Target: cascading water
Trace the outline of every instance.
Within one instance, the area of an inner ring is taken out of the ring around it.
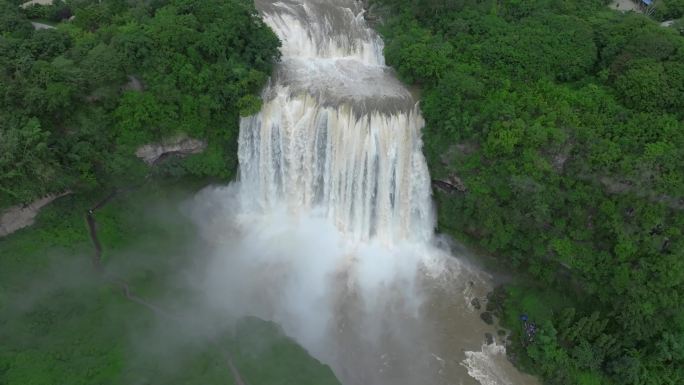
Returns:
[[[208,189],[198,196],[195,206],[204,234],[216,250],[203,282],[206,300],[216,312],[237,316],[252,315],[279,323],[285,332],[320,360],[330,365],[344,385],[405,384],[477,384],[521,384],[501,353],[502,348],[481,349],[484,331],[491,331],[469,307],[468,297],[487,290],[486,276],[469,269],[435,245],[429,173],[421,149],[420,130],[424,123],[413,97],[384,64],[382,39],[364,23],[362,6],[353,0],[256,0],[264,21],[282,38],[282,59],[263,95],[264,103],[260,114],[241,120],[239,143],[240,181],[226,188]]]
[[[266,22],[283,40],[283,57],[271,84],[265,92],[265,103],[259,115],[242,120],[239,155],[243,193],[259,207],[268,210],[285,203],[289,208],[307,210],[320,207],[343,233],[358,240],[380,239],[390,242],[406,239],[429,240],[432,235],[433,220],[428,170],[421,152],[420,131],[423,121],[409,93],[392,75],[383,62],[382,42],[374,32],[366,27],[361,13],[354,2],[349,1],[336,7],[323,2],[294,2],[258,3]]]

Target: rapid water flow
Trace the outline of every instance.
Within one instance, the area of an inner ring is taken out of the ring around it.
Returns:
[[[357,240],[380,239],[389,243],[407,239],[426,241],[432,236],[433,221],[428,170],[421,152],[420,129],[424,123],[409,93],[384,65],[381,39],[366,26],[361,12],[355,2],[342,2],[338,5],[311,1],[302,3],[292,2],[258,3],[266,22],[279,36],[283,42],[282,59],[272,83],[265,93],[266,100],[260,114],[242,121],[239,152],[241,182],[246,195],[258,194],[254,202],[262,209],[285,203],[289,207],[306,210],[320,207],[342,232]]]
[[[360,3],[353,0],[256,0],[263,19],[282,40],[282,59],[263,94],[264,104],[259,114],[241,120],[239,143],[240,181],[227,187],[204,191],[195,200],[205,236],[215,246],[215,257],[207,273],[203,289],[211,306],[234,316],[251,315],[277,322],[290,337],[331,368],[344,385],[528,384],[532,380],[516,372],[506,360],[501,343],[484,346],[484,332],[497,333],[482,322],[469,304],[473,296],[482,298],[489,289],[489,276],[459,261],[437,244],[429,174],[421,149],[420,131],[424,124],[417,103],[384,63],[382,39],[366,25]]]

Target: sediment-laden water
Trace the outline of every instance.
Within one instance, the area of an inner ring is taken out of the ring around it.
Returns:
[[[490,288],[488,276],[454,258],[434,238],[435,221],[429,174],[421,149],[420,131],[424,123],[417,103],[384,63],[382,39],[366,25],[360,4],[352,0],[256,0],[264,21],[282,38],[282,60],[263,94],[264,102],[260,114],[241,120],[239,143],[240,179],[229,187],[208,189],[197,197],[195,205],[205,237],[215,250],[203,286],[207,301],[216,312],[236,316],[251,315],[274,321],[313,355],[330,366],[344,385],[509,384],[528,384],[532,380],[516,372],[507,361],[502,344],[484,345],[484,332],[497,333],[483,322],[469,304],[473,296],[482,298]]]

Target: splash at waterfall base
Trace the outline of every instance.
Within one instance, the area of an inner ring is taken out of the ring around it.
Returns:
[[[390,245],[380,241],[358,242],[342,233],[321,210],[296,211],[285,205],[267,212],[256,212],[242,206],[241,185],[234,184],[227,187],[206,189],[196,196],[191,206],[205,244],[211,249],[208,263],[200,274],[201,308],[216,314],[234,317],[253,316],[278,323],[286,334],[294,339],[316,358],[329,365],[343,384],[478,384],[514,384],[531,384],[528,378],[516,372],[506,359],[502,340],[488,346],[484,341],[484,333],[494,333],[495,329],[481,321],[476,310],[470,304],[472,298],[483,298],[491,288],[488,276],[452,257],[438,244],[406,241]]]
[[[316,358],[329,365],[344,385],[415,384],[529,384],[529,380],[515,371],[505,359],[503,346],[483,346],[484,332],[494,332],[469,305],[473,297],[483,297],[490,288],[489,276],[453,257],[433,234],[435,223],[429,173],[421,149],[420,131],[424,122],[410,93],[384,64],[381,39],[365,23],[359,3],[349,0],[331,2],[316,0],[270,2],[258,0],[257,5],[266,23],[281,37],[283,58],[263,95],[264,103],[259,114],[241,120],[239,143],[240,181],[223,188],[209,188],[200,193],[189,207],[211,252],[198,289],[207,311],[236,318],[252,316],[275,322]]]

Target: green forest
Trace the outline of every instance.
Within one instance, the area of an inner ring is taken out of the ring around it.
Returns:
[[[229,371],[228,357],[250,384],[338,384],[332,372],[291,340],[274,324],[249,319],[241,321],[234,331],[219,331],[211,342],[193,342],[177,330],[187,330],[127,298],[115,280],[129,282],[135,295],[157,302],[174,291],[172,276],[193,255],[192,242],[196,230],[180,212],[180,203],[207,183],[232,179],[237,165],[236,141],[239,117],[257,112],[261,102],[258,94],[279,55],[277,37],[263,24],[250,0],[168,0],[135,1],[115,0],[55,2],[48,6],[18,7],[23,1],[0,0],[0,209],[29,202],[48,193],[73,192],[42,210],[34,226],[0,239],[0,385],[185,384],[240,384]],[[138,145],[181,134],[208,141],[205,152],[182,159],[169,159],[151,169],[134,155]],[[86,212],[118,189],[120,193],[95,214],[105,267],[101,276],[93,268],[93,248],[84,218]],[[31,22],[38,22],[55,28],[35,29]],[[170,328],[165,333],[159,323]]]
[[[156,177],[138,189],[119,195],[96,213],[100,241],[103,247],[105,275],[97,275],[92,263],[93,249],[82,215],[107,193],[75,194],[60,199],[43,209],[36,224],[30,228],[0,239],[0,379],[2,385],[118,385],[187,385],[210,384],[243,385],[232,377],[227,361],[230,357],[243,380],[251,384],[274,384],[340,385],[330,369],[311,357],[305,350],[284,335],[277,325],[254,319],[242,319],[233,330],[218,329],[200,337],[186,324],[195,318],[177,319],[166,313],[153,312],[147,307],[128,299],[112,280],[124,280],[131,286],[134,294],[153,304],[164,304],[166,312],[171,310],[165,300],[172,296],[174,306],[190,308],[194,298],[178,288],[177,273],[187,267],[196,252],[195,238],[197,229],[180,210],[181,203],[196,193],[198,182],[191,183],[186,179]]]
[[[589,0],[452,0],[377,0],[371,9],[385,40],[385,58],[405,82],[421,87],[421,107],[427,123],[422,135],[433,179],[448,183],[447,188],[435,188],[440,230],[495,256],[500,269],[517,271],[514,281],[507,286],[501,318],[516,333],[513,356],[519,367],[542,376],[547,384],[684,384],[684,143],[684,30],[679,23],[667,29],[651,18],[632,12],[626,14],[609,10],[605,1]],[[681,18],[684,7],[682,1],[657,1],[655,18]],[[540,325],[539,336],[527,344],[518,315],[527,314]]]
[[[260,107],[259,92],[278,56],[279,39],[260,20],[252,2],[244,0],[217,0],[129,1],[121,0],[56,2],[50,6],[35,5],[24,10],[17,5],[23,1],[0,0],[0,204],[0,208],[29,201],[46,193],[64,190],[89,191],[138,179],[147,172],[145,165],[133,156],[137,145],[181,133],[208,140],[208,149],[204,153],[167,167],[168,173],[229,180],[237,166],[236,143],[239,116],[255,113]],[[35,30],[27,17],[58,25],[55,29]],[[128,85],[135,78],[144,90]]]
[[[385,58],[402,80],[420,90],[420,107],[427,123],[422,133],[438,210],[438,230],[491,257],[484,262],[512,277],[490,306],[501,323],[513,332],[508,355],[520,369],[539,376],[549,385],[684,385],[684,14],[684,0],[656,0],[649,15],[613,11],[601,0],[371,0],[369,16],[385,41]],[[0,0],[0,209],[30,202],[49,193],[75,192],[45,208],[34,227],[0,240],[0,384],[88,384],[148,383],[179,384],[215,383],[230,378],[218,347],[183,347],[188,356],[172,368],[134,356],[137,349],[129,334],[154,329],[154,317],[84,271],[89,270],[92,248],[82,216],[93,204],[119,188],[146,183],[141,189],[118,198],[98,214],[106,261],[146,297],[154,298],[168,288],[164,276],[193,251],[182,249],[193,230],[177,211],[177,203],[211,181],[229,181],[236,176],[238,118],[256,113],[262,104],[259,94],[279,57],[279,39],[260,19],[251,0],[56,0],[52,5],[21,8],[21,0]],[[256,384],[335,384],[333,373],[267,323],[246,321],[240,334],[221,336],[245,376]],[[181,159],[170,159],[152,169],[134,155],[138,146],[182,134],[207,141],[207,151]],[[271,349],[258,355],[240,350],[250,338],[275,340]],[[169,217],[141,220],[136,214],[161,205],[177,225],[168,228]],[[529,341],[519,319],[523,313],[540,325],[537,337]],[[74,278],[68,285],[55,283],[55,274]],[[31,284],[38,280],[46,289],[33,294]],[[37,29],[30,22],[42,23],[55,28]],[[135,259],[142,251],[152,256],[146,260]],[[138,271],[121,271],[128,263]]]

